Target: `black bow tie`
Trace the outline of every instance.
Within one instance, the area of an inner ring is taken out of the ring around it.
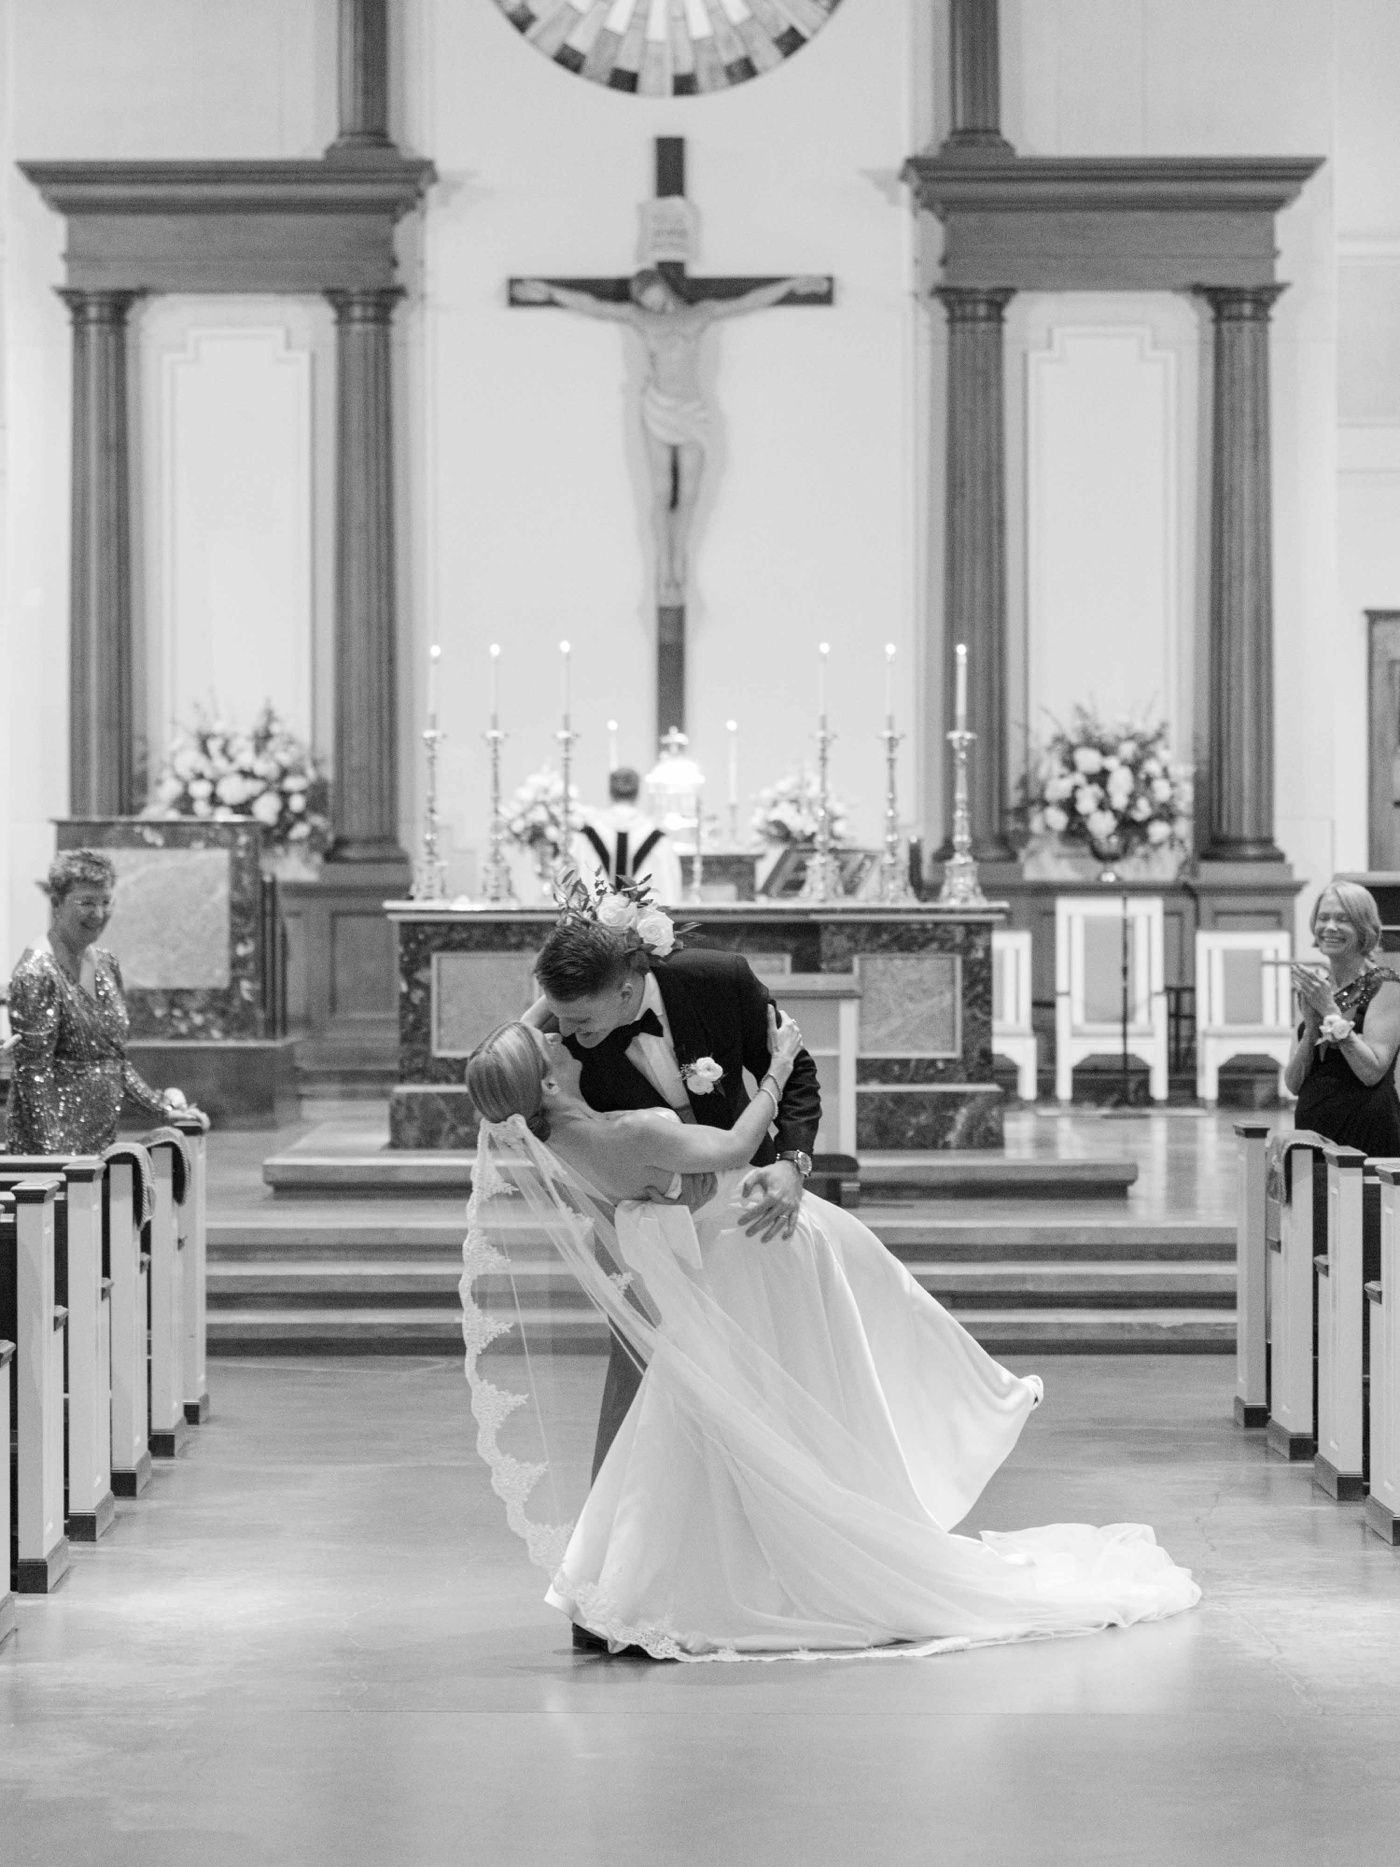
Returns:
[[[636,1021],[620,1027],[611,1033],[607,1041],[621,1049],[625,1050],[636,1037],[643,1034],[664,1038],[664,1029],[660,1020],[654,1011],[646,1010]]]

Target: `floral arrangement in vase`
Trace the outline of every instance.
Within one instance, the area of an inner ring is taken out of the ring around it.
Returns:
[[[192,725],[176,729],[146,816],[217,819],[251,818],[263,825],[273,849],[313,856],[323,854],[330,841],[329,786],[308,748],[279,717],[269,701],[246,732],[201,712]]]
[[[817,776],[804,767],[758,793],[758,807],[751,821],[751,827],[765,842],[783,844],[808,844],[814,842],[819,828],[820,792]],[[833,845],[849,845],[852,840],[844,804],[829,796],[830,834]]]
[[[531,853],[541,873],[563,854],[563,815],[564,793],[562,775],[547,765],[525,779],[517,788],[505,807],[504,829],[507,839],[516,846]],[[576,786],[571,785],[569,796],[571,822],[582,823],[575,813],[578,795]]]
[[[1181,849],[1190,804],[1185,776],[1172,761],[1165,722],[1150,727],[1125,720],[1104,722],[1082,707],[1076,708],[1069,728],[1057,730],[1042,752],[1038,772],[1027,780],[1026,815],[1031,830],[1086,847],[1102,862]]]

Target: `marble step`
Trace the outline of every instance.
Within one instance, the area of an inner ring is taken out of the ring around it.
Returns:
[[[1138,1177],[1137,1163],[1123,1158],[1064,1159],[959,1150],[936,1153],[867,1153],[860,1156],[862,1197],[875,1200],[945,1198],[1122,1199]],[[344,1131],[327,1127],[326,1144],[316,1145],[316,1134],[263,1163],[263,1178],[278,1198],[436,1197],[469,1191],[472,1155],[466,1152],[390,1150],[385,1146],[330,1146]]]
[[[918,1282],[944,1303],[958,1310],[967,1302],[1055,1304],[1067,1300],[1127,1307],[1180,1303],[1232,1308],[1235,1298],[1234,1265],[1179,1263],[1078,1263],[1054,1261],[960,1264],[914,1260],[906,1265]],[[208,1275],[210,1305],[325,1302],[347,1303],[366,1297],[395,1305],[429,1301],[456,1306],[461,1268],[443,1260],[347,1259],[331,1263],[321,1260],[257,1261],[213,1264]],[[479,1278],[476,1298],[485,1308],[511,1307],[517,1290],[524,1301],[570,1310],[586,1306],[586,1297],[563,1266],[544,1260],[515,1266],[510,1276]]]
[[[1035,1260],[1049,1253],[1072,1260],[1127,1259],[1207,1261],[1234,1264],[1235,1235],[1229,1224],[1191,1219],[1140,1220],[1127,1213],[1106,1214],[1099,1210],[1026,1214],[986,1210],[978,1201],[964,1207],[935,1201],[917,1213],[906,1206],[862,1208],[859,1217],[903,1260],[929,1252],[952,1259]],[[465,1214],[457,1207],[418,1214],[387,1203],[380,1212],[367,1208],[325,1209],[294,1217],[282,1208],[210,1219],[208,1237],[211,1263],[236,1259],[363,1256],[368,1253],[458,1259],[465,1233]],[[492,1216],[509,1233],[511,1253],[547,1255],[551,1250],[547,1236],[528,1214]]]
[[[1236,1342],[1233,1312],[1217,1309],[958,1309],[959,1319],[990,1352],[1001,1355],[1040,1353],[1232,1353]],[[212,1354],[275,1353],[404,1353],[461,1354],[461,1335],[456,1311],[446,1308],[306,1308],[295,1312],[229,1308],[210,1312],[209,1344]],[[540,1318],[532,1334],[548,1329],[555,1352],[601,1353],[606,1331],[594,1312],[584,1311]]]

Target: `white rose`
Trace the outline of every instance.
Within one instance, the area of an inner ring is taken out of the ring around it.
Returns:
[[[1131,772],[1120,766],[1111,773],[1108,784],[1109,799],[1116,808],[1121,810],[1132,795],[1134,788],[1134,780]]]
[[[311,833],[311,825],[304,821],[299,821],[291,826],[289,833],[289,840],[296,841],[308,838]]]
[[[1068,814],[1057,805],[1049,805],[1044,809],[1043,820],[1046,828],[1052,832],[1059,833],[1067,828],[1069,821]]]
[[[701,1056],[683,1068],[682,1074],[689,1092],[694,1095],[706,1095],[712,1093],[723,1077],[723,1070],[711,1056]]]
[[[1087,827],[1094,838],[1102,842],[1114,836],[1118,828],[1118,819],[1112,811],[1103,810],[1096,812],[1088,818]]]
[[[287,798],[287,807],[293,813],[300,813],[306,810],[306,796],[300,792],[291,792]]]
[[[1075,798],[1075,808],[1079,815],[1087,818],[1097,810],[1100,800],[1100,794],[1097,787],[1086,787],[1077,792]]]
[[[1151,785],[1152,796],[1159,802],[1170,802],[1174,795],[1174,787],[1170,780],[1164,777],[1157,777]]]
[[[252,815],[258,821],[270,827],[276,824],[281,814],[281,805],[276,793],[265,791],[252,802]]]
[[[602,925],[613,928],[628,928],[638,925],[639,910],[635,902],[618,893],[608,893],[603,896],[598,905],[597,918]]]
[[[1163,769],[1162,762],[1155,756],[1151,756],[1144,763],[1143,770],[1145,775],[1152,777],[1159,775]]]
[[[637,933],[650,952],[659,957],[668,954],[675,945],[674,927],[670,917],[658,909],[652,908],[640,915],[635,924]]]
[[[180,780],[173,776],[168,776],[161,781],[157,793],[158,801],[164,805],[171,805],[181,794],[184,787]]]
[[[1061,774],[1051,778],[1046,784],[1044,794],[1047,802],[1058,803],[1072,795],[1075,788],[1075,781],[1073,777]]]
[[[182,748],[171,758],[171,769],[179,779],[187,779],[194,774],[196,766],[196,758],[189,748]]]
[[[188,787],[191,798],[196,801],[197,814],[208,814],[209,807],[207,801],[213,794],[214,786],[208,779],[198,778],[191,781]],[[198,806],[202,802],[206,807],[204,811],[198,811]]]
[[[1130,738],[1125,738],[1118,747],[1118,758],[1124,762],[1131,763],[1136,759],[1139,749],[1137,742]]]
[[[1120,761],[1117,756],[1113,754],[1109,754],[1104,757],[1103,762],[1103,768],[1111,773],[1119,769]]]
[[[199,798],[194,801],[194,815],[201,817],[210,817],[212,813],[212,807],[206,798]]]
[[[1151,815],[1153,806],[1150,799],[1143,795],[1139,795],[1132,804],[1130,814],[1135,821],[1140,822],[1146,821]]]
[[[1093,774],[1102,769],[1103,761],[1101,754],[1094,747],[1079,747],[1074,751],[1073,762],[1076,769],[1083,774]]]
[[[1159,845],[1169,840],[1172,835],[1171,826],[1162,820],[1155,820],[1148,825],[1147,834],[1149,842]]]

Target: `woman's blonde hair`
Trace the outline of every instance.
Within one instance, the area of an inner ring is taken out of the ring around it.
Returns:
[[[516,1114],[522,1115],[537,1138],[547,1142],[551,1130],[543,1104],[542,1083],[546,1066],[532,1028],[521,1022],[509,1022],[495,1029],[468,1057],[465,1074],[466,1086],[479,1113],[489,1121],[501,1122]]]
[[[1310,920],[1310,928],[1315,934],[1319,912],[1324,898],[1329,892],[1336,897],[1344,916],[1358,934],[1362,956],[1368,956],[1379,945],[1382,935],[1382,923],[1377,903],[1370,891],[1357,882],[1335,878],[1322,890],[1314,904]]]

